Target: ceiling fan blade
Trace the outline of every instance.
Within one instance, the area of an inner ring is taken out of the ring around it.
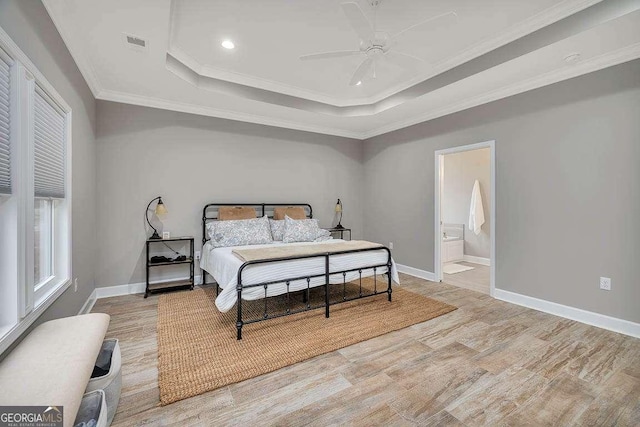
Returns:
[[[368,72],[372,66],[374,61],[373,57],[367,57],[358,67],[354,73],[349,83],[350,86],[354,86],[361,82]]]
[[[432,23],[437,22],[438,25],[442,25],[451,26],[457,24],[458,17],[456,13],[451,11],[427,19],[423,21],[408,27],[395,34],[390,37],[390,40],[394,40],[408,32],[413,30],[421,26]]]
[[[413,69],[428,62],[422,58],[403,52],[395,50],[389,50],[385,55],[391,62],[404,68],[409,69]]]
[[[299,57],[299,59],[304,61],[309,60],[326,59],[335,58],[339,58],[357,55],[363,54],[364,53],[358,50],[356,51],[335,51],[318,53],[305,55]]]
[[[354,30],[360,38],[362,40],[366,42],[372,40],[374,37],[374,32],[371,23],[360,8],[358,4],[354,2],[341,3],[342,9]]]

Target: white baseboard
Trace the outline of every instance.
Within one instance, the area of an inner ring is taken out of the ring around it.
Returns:
[[[463,257],[463,261],[471,263],[479,264],[480,265],[489,266],[491,265],[490,260],[489,258],[486,258],[468,255],[464,255]]]
[[[500,289],[495,289],[494,297],[501,300],[544,312],[598,327],[627,335],[634,337],[640,338],[640,324],[625,320],[560,304],[528,296]]]
[[[146,282],[139,282],[141,283],[136,283],[103,287],[98,287],[95,289],[96,295],[96,299],[108,298],[111,297],[127,295],[145,293]],[[195,276],[195,282],[196,284],[200,283],[201,276]],[[187,280],[188,276],[184,278],[175,278],[171,280]],[[160,283],[165,280],[155,281],[149,283],[151,284]]]
[[[435,281],[435,273],[415,268],[400,264],[396,264],[396,269],[397,267],[398,272],[404,273],[412,276],[424,279],[430,281]]]
[[[134,294],[144,293],[146,285],[145,283],[134,283],[132,284],[118,285],[107,287],[102,287],[96,288],[97,299]]]
[[[90,313],[91,309],[92,309],[97,299],[97,294],[96,289],[94,289],[87,299],[86,301],[80,310],[78,314],[79,315]]]

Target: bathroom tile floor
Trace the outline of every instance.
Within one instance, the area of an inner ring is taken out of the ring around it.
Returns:
[[[487,294],[489,294],[490,288],[490,267],[478,264],[466,262],[457,262],[457,264],[474,267],[474,269],[454,274],[443,274],[443,282],[459,287]]]

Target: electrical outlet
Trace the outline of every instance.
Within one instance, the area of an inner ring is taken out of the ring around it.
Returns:
[[[201,258],[201,253],[200,251],[196,251],[195,254],[195,259],[198,260]]]
[[[389,242],[389,249],[393,249],[394,245],[393,242]]]
[[[611,290],[611,278],[604,277],[600,277],[600,289],[605,290]]]
[[[75,278],[74,281],[74,292],[77,292],[78,288],[78,278]]]

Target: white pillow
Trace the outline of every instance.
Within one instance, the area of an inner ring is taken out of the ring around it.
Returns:
[[[224,247],[263,244],[272,243],[273,240],[271,234],[268,217],[266,215],[261,218],[240,220],[216,221],[211,234],[211,244],[215,247]]]
[[[214,238],[215,228],[215,221],[210,221],[206,223],[206,234],[208,239],[211,240]]]
[[[269,221],[272,237],[274,241],[282,241],[284,232],[285,220],[279,220],[269,219]]]
[[[316,219],[311,219],[295,220],[285,215],[285,223],[283,237],[283,243],[302,242],[313,242],[318,236],[319,227]]]
[[[330,232],[327,230],[323,229],[319,229],[316,238],[313,242],[319,242],[333,239]]]

